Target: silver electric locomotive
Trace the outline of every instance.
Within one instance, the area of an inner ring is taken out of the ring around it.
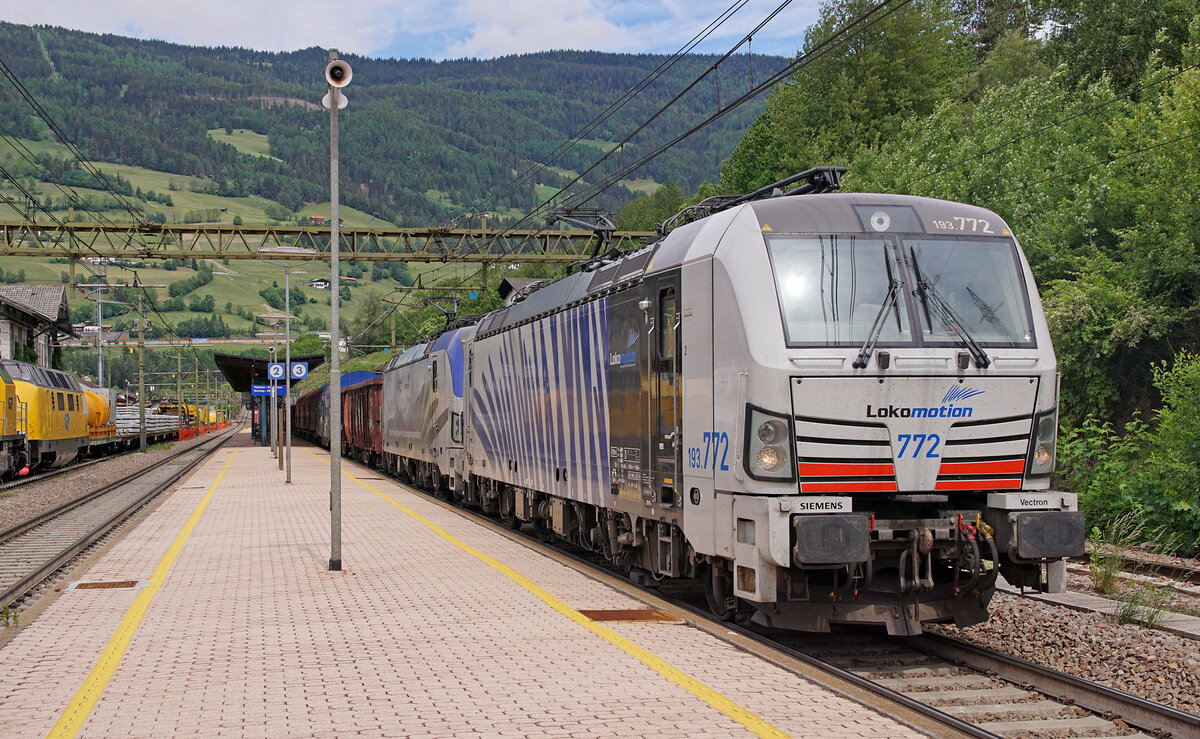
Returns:
[[[985,619],[998,574],[1019,585],[1039,587],[1042,566],[1083,551],[1084,527],[1074,496],[1049,490],[1056,441],[1057,379],[1054,353],[1029,265],[1003,219],[980,207],[916,197],[835,193],[742,199],[680,226],[642,251],[596,259],[574,274],[543,286],[452,337],[461,347],[463,431],[431,458],[445,487],[463,501],[603,554],[647,584],[669,577],[702,577],[713,612],[782,628],[825,631],[834,623],[880,623],[893,633],[919,633],[922,622],[974,623]],[[387,432],[411,437],[398,420],[397,396],[384,392]],[[433,410],[427,398],[403,414],[427,423]]]

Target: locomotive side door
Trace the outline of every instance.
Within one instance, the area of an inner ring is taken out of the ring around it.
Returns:
[[[679,278],[677,273],[653,280],[652,291],[653,328],[649,335],[650,350],[647,354],[650,362],[650,450],[654,500],[646,502],[663,510],[670,510],[681,504],[678,475],[681,470],[682,439],[680,366],[681,362]]]

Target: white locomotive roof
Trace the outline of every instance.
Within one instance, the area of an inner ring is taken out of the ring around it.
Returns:
[[[676,228],[663,239],[643,249],[597,265],[548,284],[521,301],[488,314],[479,322],[478,335],[484,335],[523,323],[534,318],[636,282],[644,276],[674,268],[685,262],[712,256],[732,221],[749,213],[756,219],[762,232],[793,233],[868,233],[891,232],[969,235],[970,231],[954,231],[934,227],[933,223],[988,222],[994,235],[1012,235],[1007,226],[999,216],[984,208],[954,202],[922,197],[871,193],[829,193],[770,198],[750,202]],[[881,210],[892,214],[895,222],[881,228],[870,226],[870,216]]]

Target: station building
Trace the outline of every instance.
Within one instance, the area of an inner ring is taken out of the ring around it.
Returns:
[[[0,290],[0,357],[17,359],[50,368],[61,335],[78,337],[72,324],[64,286],[48,285],[1,285]]]

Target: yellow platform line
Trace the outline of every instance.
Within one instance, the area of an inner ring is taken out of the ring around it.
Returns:
[[[137,596],[106,646],[95,666],[49,733],[48,738],[63,739],[76,736],[91,713],[118,666],[133,638],[152,600],[163,584],[168,573],[196,525],[236,454],[236,449],[228,459],[176,538],[161,559],[154,571],[148,584]]]
[[[788,737],[788,734],[656,655],[567,605],[536,584],[507,565],[465,543],[436,524],[395,500],[375,487],[343,470],[344,475],[378,496],[431,530],[439,536],[465,552],[491,566],[537,597],[561,615],[604,639],[738,723],[758,737]]]

